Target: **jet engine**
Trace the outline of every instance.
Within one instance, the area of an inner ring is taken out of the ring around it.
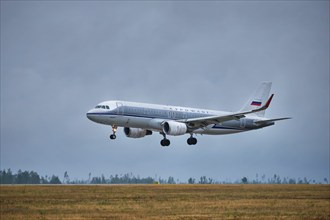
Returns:
[[[144,129],[138,128],[133,128],[125,127],[124,130],[125,135],[130,138],[141,138],[147,135],[151,135],[152,133],[152,131]]]
[[[163,130],[167,135],[171,135],[176,136],[185,134],[187,130],[187,128],[186,124],[179,122],[172,121],[168,121],[163,124]]]

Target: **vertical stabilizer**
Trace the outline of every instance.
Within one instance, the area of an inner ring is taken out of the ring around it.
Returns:
[[[253,110],[259,108],[264,105],[267,100],[268,99],[272,83],[273,82],[262,82],[254,93],[250,98],[243,108],[242,107],[241,111],[248,111]],[[254,114],[260,117],[264,117],[265,113],[265,111],[255,112]]]

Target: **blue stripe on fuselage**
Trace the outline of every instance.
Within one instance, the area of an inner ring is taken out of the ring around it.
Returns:
[[[222,126],[216,124],[211,128],[214,129],[220,129],[235,130],[243,131],[247,130],[243,128],[239,128],[235,127],[237,128],[232,127],[228,127]]]
[[[146,118],[150,118],[152,119],[157,117],[147,116],[138,115],[130,114],[120,114],[108,112],[103,112],[105,113],[87,113],[87,117],[89,115],[101,115],[116,116],[126,116],[135,117]]]

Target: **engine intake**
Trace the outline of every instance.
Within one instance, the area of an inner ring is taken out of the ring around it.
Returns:
[[[163,130],[167,135],[171,135],[176,136],[185,134],[187,132],[187,128],[186,124],[179,122],[172,121],[168,121],[163,124]]]
[[[138,128],[133,128],[125,127],[124,130],[125,135],[130,138],[141,138],[147,135],[151,135],[152,133],[152,131],[144,129]]]

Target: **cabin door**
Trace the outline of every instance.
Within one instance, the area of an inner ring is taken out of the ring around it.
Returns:
[[[124,108],[122,103],[120,102],[118,102],[116,103],[117,107],[117,114],[119,115],[123,115],[124,111]]]

